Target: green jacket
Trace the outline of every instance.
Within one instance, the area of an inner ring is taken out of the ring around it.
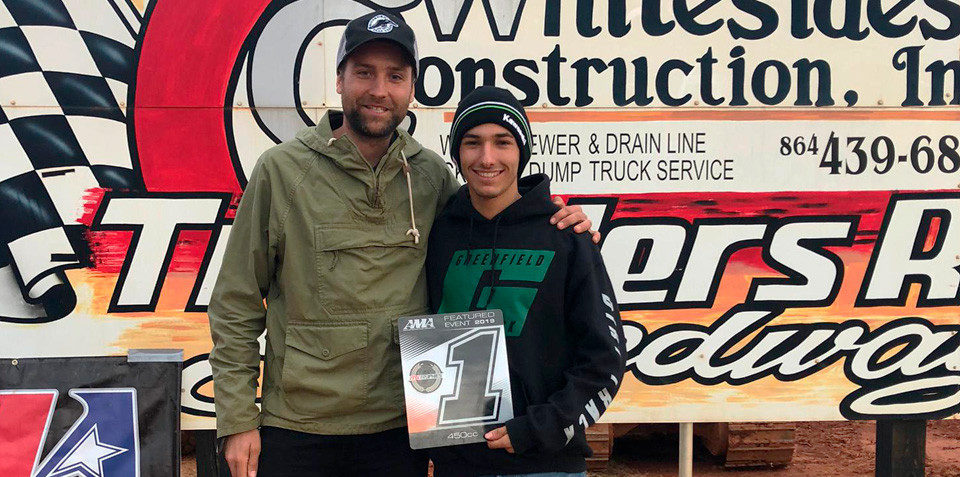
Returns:
[[[276,146],[262,154],[240,201],[208,311],[214,346],[209,359],[213,371],[218,436],[225,436],[267,425],[318,434],[369,434],[405,425],[396,317],[427,313],[428,305],[424,264],[428,235],[435,217],[460,185],[442,159],[401,130],[375,169],[370,167],[347,136],[332,141],[331,119],[340,124],[343,114],[328,112],[317,126],[300,131],[295,139]],[[418,244],[410,234],[411,216],[401,150],[409,163],[416,225],[421,235]],[[267,330],[261,410],[255,405],[261,357],[258,337]]]

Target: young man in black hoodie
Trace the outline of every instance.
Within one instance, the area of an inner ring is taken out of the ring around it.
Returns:
[[[598,249],[589,236],[558,230],[549,222],[557,207],[550,199],[549,180],[543,173],[519,178],[530,157],[532,135],[525,112],[513,95],[504,89],[484,86],[465,96],[457,108],[451,131],[451,152],[466,182],[437,218],[429,240],[427,263],[428,286],[433,313],[494,309],[503,310],[515,418],[485,434],[486,443],[446,447],[430,450],[438,477],[453,475],[492,475],[585,472],[585,458],[591,454],[583,430],[597,420],[616,394],[624,371],[624,339],[614,295]]]

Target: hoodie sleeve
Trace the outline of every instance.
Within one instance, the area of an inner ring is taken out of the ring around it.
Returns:
[[[513,447],[518,454],[533,451],[552,453],[558,452],[578,434],[583,434],[586,427],[595,423],[610,404],[618,389],[625,369],[625,342],[618,309],[609,279],[598,249],[587,236],[574,236],[574,249],[570,259],[568,278],[564,286],[565,318],[568,332],[579,338],[569,341],[575,344],[575,349],[568,351],[575,354],[573,365],[565,371],[566,383],[562,389],[549,397],[546,404],[528,406],[526,414],[508,422],[506,427]]]
[[[208,306],[208,314],[213,344],[209,359],[213,373],[218,437],[256,429],[260,424],[260,411],[255,403],[260,373],[260,355],[258,338],[264,332],[266,315],[264,300],[273,276],[277,248],[275,230],[271,230],[271,187],[268,172],[262,157],[255,169],[239,203],[225,251],[221,269]]]

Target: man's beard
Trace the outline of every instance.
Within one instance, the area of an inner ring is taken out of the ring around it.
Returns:
[[[386,125],[382,130],[378,129],[371,129],[362,119],[358,108],[350,108],[348,111],[345,107],[344,114],[352,130],[362,136],[372,138],[383,138],[392,135],[404,118],[404,115],[391,114],[390,119]]]

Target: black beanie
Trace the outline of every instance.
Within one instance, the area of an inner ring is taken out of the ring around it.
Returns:
[[[522,106],[512,93],[505,89],[492,86],[481,86],[462,98],[455,113],[451,129],[450,140],[451,154],[459,170],[461,168],[459,155],[460,143],[467,131],[479,125],[490,123],[498,124],[513,134],[520,151],[518,178],[531,157],[531,146],[532,136],[528,119]]]

